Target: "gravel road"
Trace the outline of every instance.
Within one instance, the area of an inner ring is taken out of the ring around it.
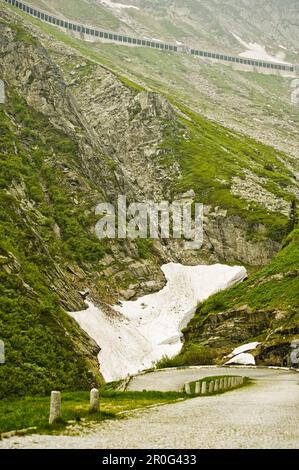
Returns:
[[[179,388],[184,381],[211,375],[230,374],[246,375],[256,379],[256,385],[228,392],[218,396],[194,398],[186,401],[145,410],[134,414],[123,420],[106,422],[95,426],[89,433],[85,432],[79,436],[36,436],[16,437],[0,441],[0,448],[131,448],[231,448],[299,448],[299,375],[295,372],[267,369],[223,369],[211,368],[212,369],[189,369],[159,372],[138,377],[131,382],[130,389],[167,388],[167,382],[173,388]]]
[[[150,373],[146,373],[138,375],[132,378],[126,390],[138,391],[147,390],[170,391],[180,391],[184,383],[209,376],[226,375],[236,375],[247,376],[257,380],[262,380],[268,378],[272,380],[280,379],[287,374],[291,376],[295,375],[286,368],[286,370],[271,368],[246,367],[242,366],[232,367],[194,366],[196,367],[188,367],[180,369],[164,369]],[[299,376],[297,376],[298,380],[299,382]],[[296,379],[296,374],[294,378]]]

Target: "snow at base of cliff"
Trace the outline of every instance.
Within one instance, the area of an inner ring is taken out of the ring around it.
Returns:
[[[227,365],[231,365],[235,364],[242,365],[255,365],[255,359],[253,355],[249,353],[242,353],[235,356],[224,364]]]
[[[107,381],[117,380],[151,367],[164,356],[172,357],[180,351],[182,346],[181,337],[181,331],[194,315],[198,303],[206,299],[213,294],[243,280],[247,275],[245,268],[238,266],[233,267],[219,264],[208,266],[185,266],[175,263],[170,263],[162,266],[167,282],[164,288],[159,292],[144,296],[135,301],[127,301],[113,307],[115,314],[108,313],[88,302],[88,310],[69,313],[100,347],[99,360],[102,374]]]
[[[257,348],[257,346],[261,344],[260,342],[252,342],[240,346],[234,349],[231,354],[226,357],[228,357],[230,358],[249,351],[253,350]]]

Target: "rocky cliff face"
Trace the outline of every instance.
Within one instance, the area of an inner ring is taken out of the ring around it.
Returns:
[[[78,168],[64,168],[65,174],[75,188],[79,181],[85,185],[87,181],[96,187],[95,203],[103,199],[112,201],[116,199],[117,194],[126,194],[130,201],[169,199],[174,195],[176,183],[181,179],[183,170],[180,160],[174,156],[165,166],[163,145],[166,134],[178,135],[183,140],[190,139],[188,128],[181,125],[175,110],[164,98],[157,94],[132,88],[124,83],[108,70],[89,61],[83,59],[72,50],[67,51],[58,43],[51,47],[50,54],[40,46],[22,41],[15,41],[16,32],[8,26],[2,25],[3,76],[26,100],[28,104],[48,118],[52,125],[65,133],[77,143],[79,153]],[[164,259],[189,260],[193,258],[194,262],[206,260],[215,261],[222,259],[256,265],[265,264],[277,250],[279,245],[267,237],[254,243],[248,239],[248,231],[263,234],[263,225],[251,226],[243,218],[231,217],[225,212],[206,207],[206,237],[204,249],[201,253],[182,253],[180,244],[170,243],[166,249],[161,246],[157,248]],[[287,212],[288,203],[284,203],[283,208]]]
[[[193,347],[213,352],[215,362],[221,364],[225,362],[225,356],[231,352],[235,347],[253,340],[261,343],[254,353],[257,364],[291,366],[291,346],[298,338],[299,331],[298,304],[298,230],[295,230],[288,238],[283,249],[272,261],[267,267],[247,280],[245,283],[225,292],[217,294],[199,307],[196,315],[185,330],[185,352]]]
[[[295,103],[292,97],[297,86],[295,75],[283,74],[273,75],[273,71],[263,70],[266,77],[249,67],[218,64],[211,60],[196,59],[188,54],[162,54],[157,50],[143,50],[138,47],[115,47],[89,37],[85,44],[92,54],[97,51],[105,63],[139,83],[144,83],[151,88],[161,90],[181,100],[198,112],[228,127],[285,152],[294,158],[288,158],[291,171],[298,175],[297,159],[298,155],[298,122]],[[114,8],[114,2],[75,0],[63,4],[57,0],[42,2],[42,8],[69,19],[111,30],[139,36],[186,44],[190,47],[220,51],[232,54],[243,53],[250,48],[254,56],[262,53],[264,60],[268,53],[274,60],[298,62],[297,32],[295,26],[298,16],[295,0],[282,3],[275,0],[259,1],[221,0],[205,1],[193,0],[183,4],[178,0],[135,2],[136,8],[119,8],[119,2]],[[41,8],[41,0],[31,0],[30,4]],[[70,32],[73,37],[80,37],[78,33]]]
[[[248,306],[241,306],[211,316],[206,319],[198,329],[194,330],[196,337],[201,339],[197,345],[203,348],[207,348],[211,350],[215,356],[215,362],[221,364],[225,363],[225,358],[234,348],[247,343],[250,338],[259,338],[262,344],[254,353],[257,365],[265,365],[290,366],[290,357],[291,343],[293,339],[298,337],[299,331],[299,325],[294,312],[271,309],[253,309]],[[194,338],[190,330],[186,336],[187,341],[192,341]]]
[[[27,38],[8,24],[11,19],[9,14],[1,27],[2,74],[7,84],[15,89],[33,109],[42,113],[56,129],[60,130],[76,143],[78,150],[77,166],[66,164],[63,169],[65,177],[73,188],[73,201],[79,200],[76,190],[79,185],[85,187],[83,192],[88,192],[91,184],[95,189],[92,198],[95,204],[101,200],[115,200],[117,193],[125,193],[130,200],[136,200],[169,198],[175,194],[176,183],[185,176],[181,162],[172,149],[173,158],[165,163],[164,139],[167,134],[179,135],[181,140],[190,140],[189,129],[179,121],[177,110],[158,94],[133,88],[125,83],[108,70],[85,59],[73,49],[68,49],[30,26]],[[224,209],[206,205],[205,244],[202,253],[182,254],[180,245],[170,243],[166,248],[157,246],[158,253],[163,259],[192,260],[196,262],[202,260],[216,261],[222,259],[256,265],[265,264],[278,249],[279,243],[264,234],[266,230],[262,223],[250,224],[244,218],[231,215]],[[268,191],[264,207],[287,215],[289,204],[283,199]],[[258,201],[253,191],[254,181],[251,187],[240,192],[242,178],[236,176],[232,188],[232,193],[250,201]],[[138,257],[138,250],[131,244],[125,249]],[[249,232],[256,233],[258,240],[250,240]],[[44,43],[48,51],[39,44],[39,39]],[[201,195],[196,193],[195,198],[200,200]],[[117,257],[120,249],[114,248]],[[31,32],[38,38],[32,39]],[[61,160],[58,165],[63,166]]]

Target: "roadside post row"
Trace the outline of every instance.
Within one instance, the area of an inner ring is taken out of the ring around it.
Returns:
[[[239,387],[244,385],[244,377],[227,377],[222,377],[218,379],[207,381],[204,380],[196,382],[192,388],[190,383],[185,383],[184,388],[185,393],[189,395],[207,395],[227,391],[234,388]]]
[[[28,14],[48,23],[73,31],[79,33],[89,35],[96,38],[104,39],[128,45],[132,45],[153,48],[166,51],[174,52],[178,52],[190,54],[194,57],[199,57],[234,63],[275,70],[294,72],[298,68],[293,65],[283,64],[243,58],[224,54],[199,50],[191,49],[189,47],[182,45],[179,46],[146,39],[142,39],[106,31],[102,31],[83,25],[67,21],[53,16],[48,13],[35,9],[24,3],[16,0],[4,0],[5,2],[14,6]]]

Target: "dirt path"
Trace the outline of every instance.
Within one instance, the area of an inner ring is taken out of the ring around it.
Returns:
[[[251,369],[246,371],[246,375],[256,378],[256,385],[210,397],[201,397],[140,412],[124,420],[107,422],[97,426],[88,434],[73,437],[67,436],[32,436],[13,438],[0,442],[0,448],[178,448],[299,448],[299,375],[288,371],[263,369]],[[145,380],[148,386],[150,379],[158,387],[162,382],[172,381],[177,384],[191,374],[192,378],[222,373],[219,369],[190,369],[145,375],[132,380],[131,387],[144,387]],[[241,376],[245,373],[238,369]]]

